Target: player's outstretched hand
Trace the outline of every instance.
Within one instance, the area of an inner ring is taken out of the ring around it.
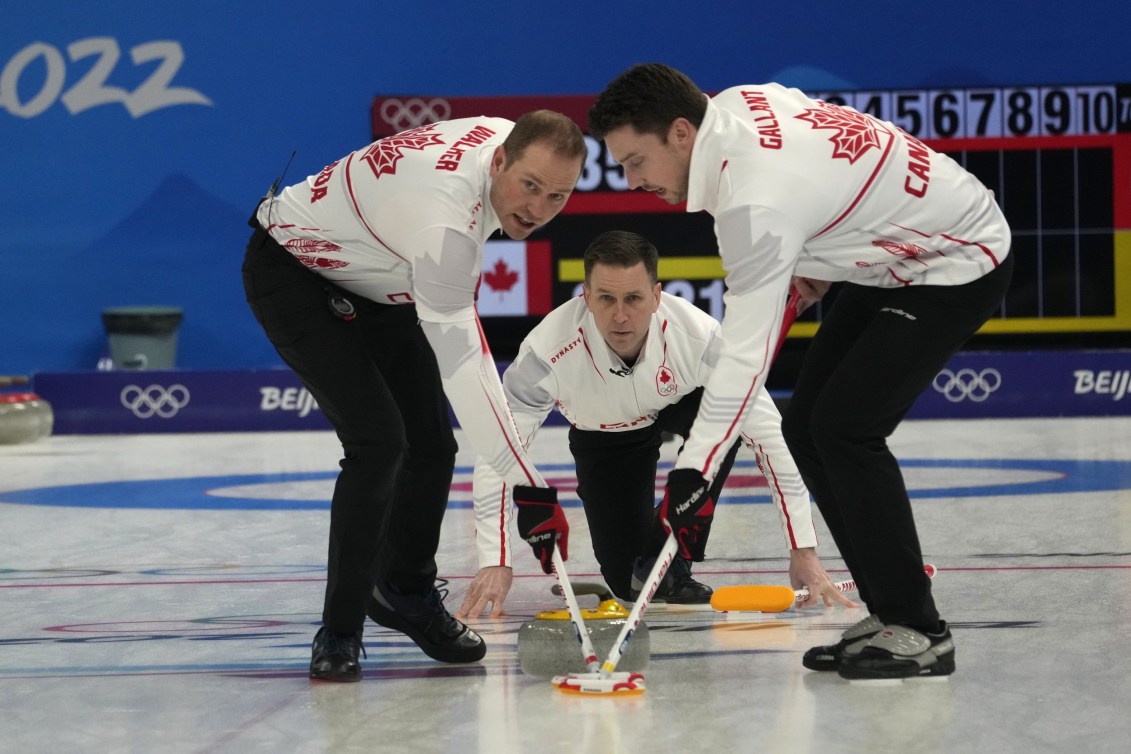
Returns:
[[[480,569],[473,579],[462,603],[454,617],[464,622],[478,617],[490,607],[489,618],[501,617],[504,613],[503,605],[513,582],[513,570],[508,566],[491,566]]]
[[[518,511],[517,521],[519,534],[531,547],[545,574],[553,573],[553,549],[556,542],[561,552],[562,560],[568,560],[568,542],[569,526],[557,499],[556,489],[551,487],[540,488],[522,485],[516,485],[513,490],[513,498]]]
[[[848,608],[855,608],[860,606],[837,589],[817,556],[814,548],[801,548],[790,551],[790,581],[794,589],[807,588],[809,592],[808,597],[796,605],[800,608],[813,607],[831,606],[835,603]]]

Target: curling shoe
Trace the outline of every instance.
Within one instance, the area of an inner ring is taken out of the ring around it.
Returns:
[[[331,632],[324,625],[316,634],[312,646],[312,656],[309,673],[311,679],[341,682],[356,682],[361,680],[361,670],[359,662],[359,654],[364,652],[360,633],[343,633]]]
[[[685,604],[709,604],[714,590],[709,586],[697,581],[692,577],[690,560],[675,557],[652,598],[652,603]],[[633,602],[637,600],[655,563],[656,557],[640,557],[634,562],[633,573],[630,586],[630,595]]]
[[[906,626],[890,624],[871,637],[858,653],[845,656],[839,667],[839,676],[851,680],[873,680],[944,677],[953,673],[955,669],[955,646],[946,622],[942,622],[937,633],[924,633]]]
[[[444,606],[441,592],[434,586],[423,594],[402,594],[386,582],[375,586],[367,606],[367,614],[379,625],[399,631],[410,637],[427,655],[440,662],[465,663],[481,660],[486,654],[486,644],[477,633],[451,615]]]
[[[838,670],[845,656],[857,654],[869,640],[884,628],[882,621],[874,615],[870,615],[843,632],[842,637],[836,644],[812,647],[804,653],[802,663],[808,669],[819,671],[833,671]]]

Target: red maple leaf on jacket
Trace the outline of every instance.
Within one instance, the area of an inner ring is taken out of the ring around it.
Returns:
[[[519,278],[519,274],[508,267],[504,260],[500,258],[496,260],[493,270],[483,272],[483,279],[492,290],[497,291],[501,294],[511,290]]]
[[[363,153],[362,158],[369,164],[377,178],[384,174],[394,174],[397,162],[402,158],[405,149],[420,150],[435,145],[444,145],[439,135],[431,132],[435,127],[434,123],[382,139],[374,143]]]
[[[880,143],[875,121],[860,113],[822,102],[820,107],[806,110],[795,118],[811,123],[814,129],[828,129],[838,131],[829,137],[834,146],[833,158],[845,158],[852,164],[871,148],[880,148]]]

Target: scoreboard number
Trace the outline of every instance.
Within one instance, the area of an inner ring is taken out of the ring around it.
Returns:
[[[846,106],[893,123],[911,135],[921,139],[938,139],[984,137],[1081,136],[1131,132],[1131,85],[1086,85],[1082,86],[1048,86],[920,90],[816,92],[810,95],[833,104]]]

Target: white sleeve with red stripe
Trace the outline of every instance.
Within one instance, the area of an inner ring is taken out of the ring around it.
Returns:
[[[745,205],[726,211],[716,219],[716,232],[726,276],[727,289],[718,360],[706,383],[700,408],[687,442],[676,463],[676,468],[696,468],[708,481],[713,480],[728,449],[739,436],[758,394],[763,388],[782,320],[791,275],[804,240],[795,222],[773,209]]]
[[[473,495],[478,563],[480,568],[492,566],[512,566],[510,536],[514,507],[512,503],[512,485],[506,483],[491,465],[477,457],[473,480]],[[504,392],[519,434],[525,448],[529,447],[535,435],[555,405],[556,388],[554,375],[524,341],[516,358],[504,375]]]
[[[742,440],[754,452],[759,469],[766,479],[772,499],[779,514],[787,548],[791,550],[818,546],[812,517],[810,495],[781,433],[781,416],[770,394],[764,388],[759,390],[742,426]]]
[[[420,324],[436,358],[445,393],[460,425],[475,452],[509,484],[546,485],[524,450],[504,395],[501,381],[473,305],[482,254],[475,240],[449,228],[433,227],[415,236],[415,250],[413,292]]]
[[[513,567],[511,539],[513,511],[511,487],[502,482],[489,465],[477,460],[473,477],[473,496],[475,531],[475,542],[479,568],[498,566]]]
[[[421,320],[421,325],[436,355],[445,392],[460,426],[475,452],[508,484],[521,484],[542,487],[547,485],[527,456],[505,398],[492,355],[491,355],[477,318],[467,322],[434,323]]]

